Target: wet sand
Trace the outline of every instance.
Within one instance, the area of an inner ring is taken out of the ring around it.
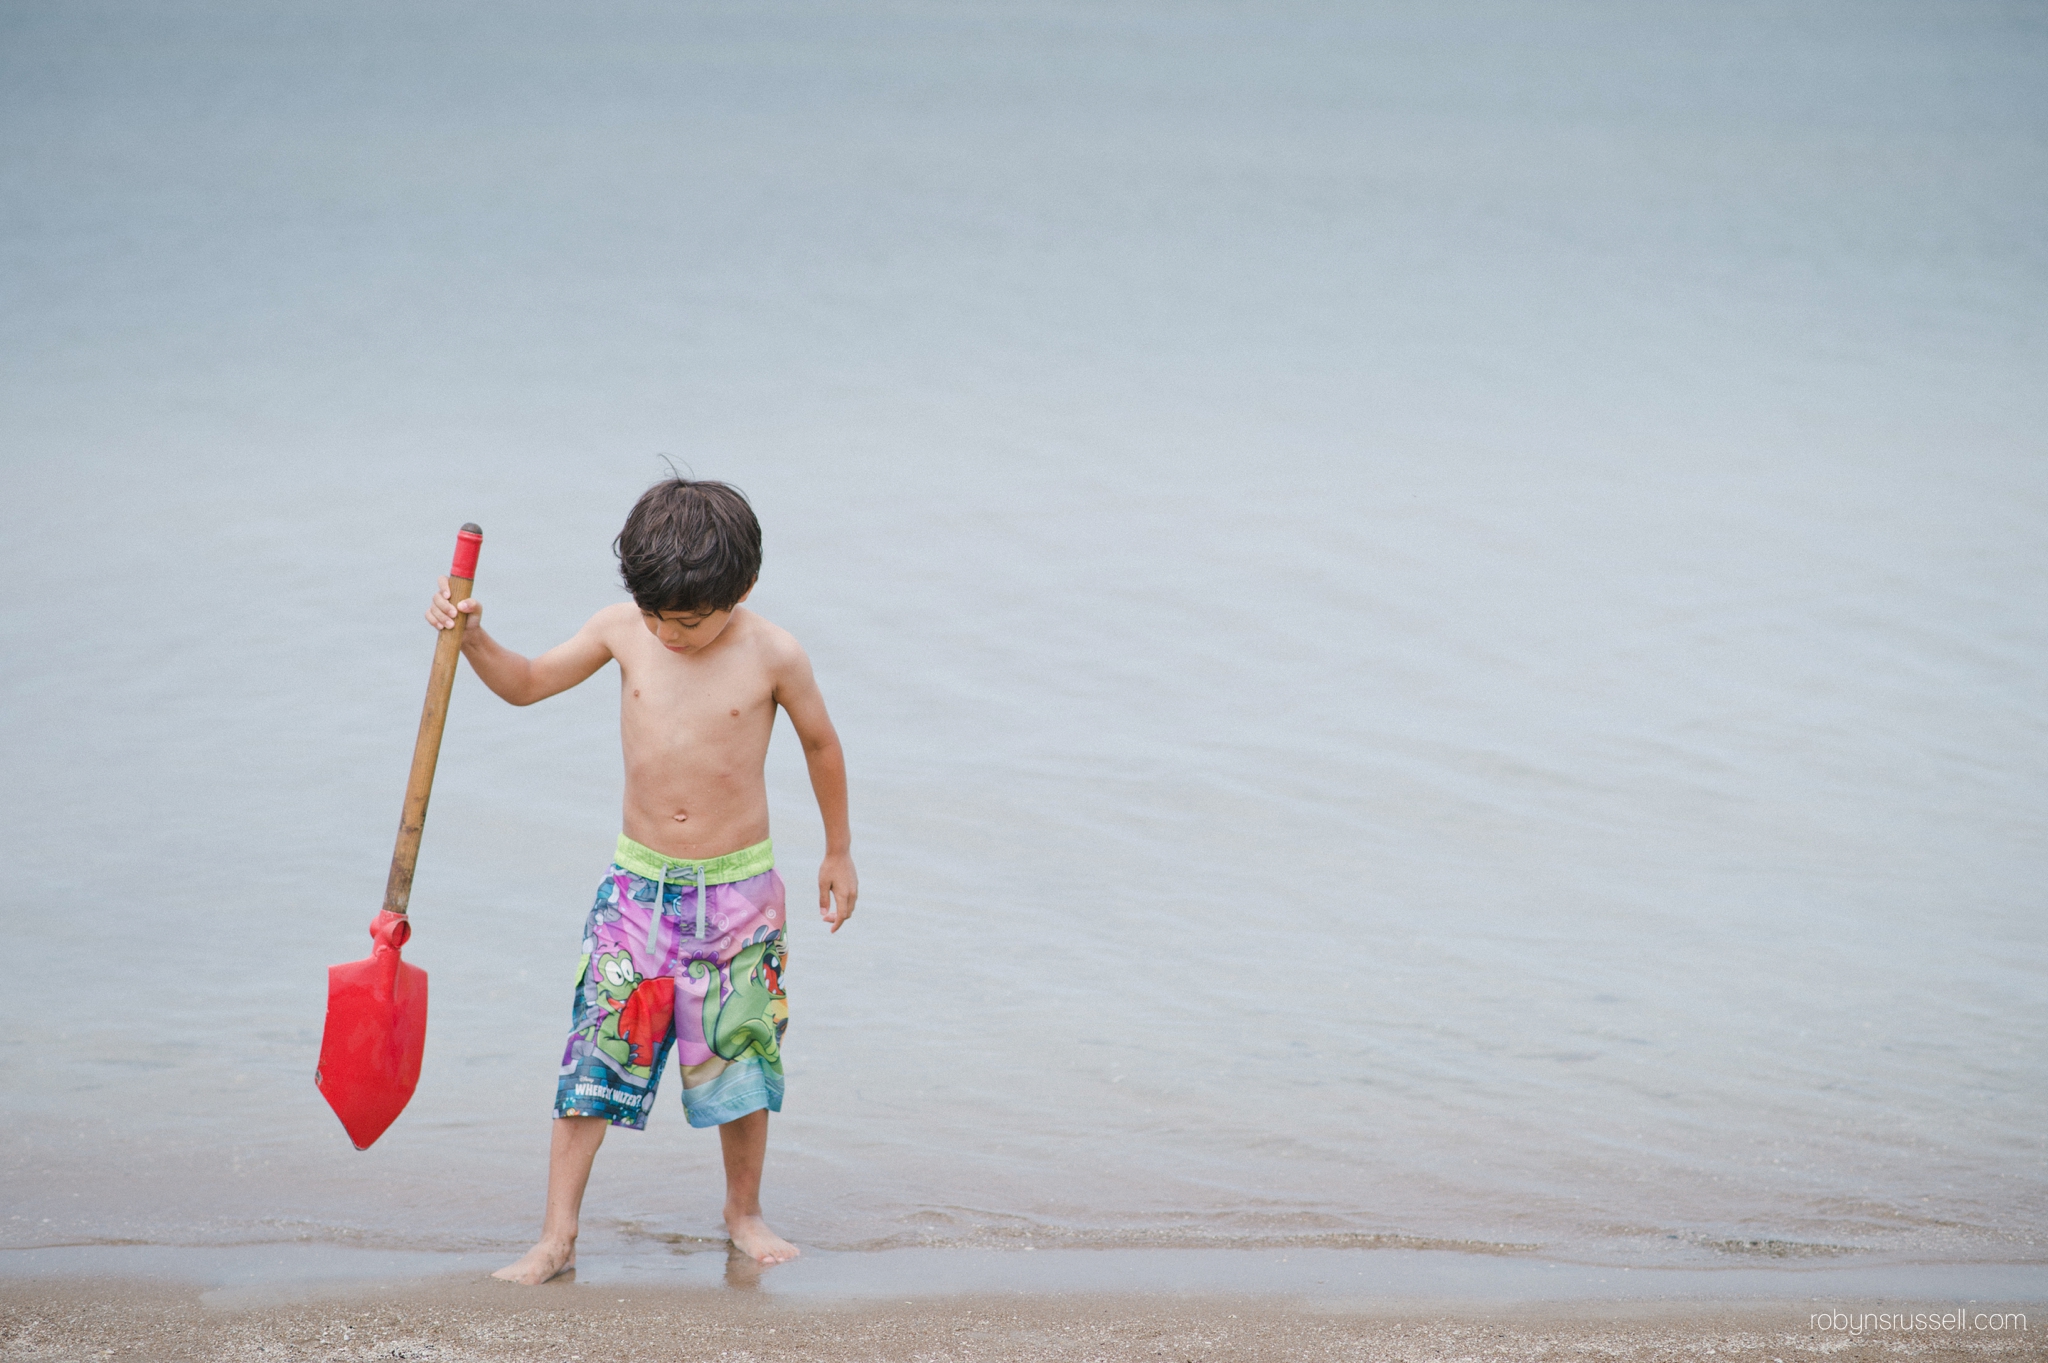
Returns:
[[[750,1293],[558,1286],[527,1290],[467,1277],[411,1284],[326,1289],[215,1291],[113,1280],[0,1283],[0,1358],[21,1359],[279,1360],[605,1360],[677,1359],[1162,1360],[1736,1359],[1780,1363],[1791,1358],[2043,1358],[2044,1321],[2017,1333],[1896,1332],[1851,1336],[1811,1328],[1812,1303],[1592,1303],[1405,1308],[1398,1302],[1330,1306],[1272,1297],[989,1294],[857,1303],[798,1302]]]

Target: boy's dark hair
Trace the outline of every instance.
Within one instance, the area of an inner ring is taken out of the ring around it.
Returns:
[[[754,584],[761,564],[761,530],[745,494],[722,482],[675,478],[655,483],[636,502],[614,544],[624,585],[641,609],[653,612],[706,613],[733,608]]]

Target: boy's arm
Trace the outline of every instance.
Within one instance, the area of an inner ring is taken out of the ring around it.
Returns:
[[[826,834],[826,854],[819,872],[819,905],[822,917],[835,933],[853,913],[858,894],[857,876],[852,859],[844,754],[805,653],[790,639],[787,652],[777,668],[775,699],[789,716],[802,745]]]
[[[594,616],[571,639],[531,660],[498,644],[481,627],[481,604],[473,597],[456,604],[451,601],[448,579],[443,576],[425,619],[438,629],[452,628],[459,612],[470,617],[463,636],[462,651],[477,675],[495,694],[515,705],[526,706],[567,689],[588,678],[613,657],[605,638],[604,611]]]

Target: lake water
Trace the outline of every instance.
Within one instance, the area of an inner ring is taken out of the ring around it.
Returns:
[[[433,638],[418,616],[462,520],[487,531],[477,591],[501,640],[537,652],[619,596],[608,543],[662,456],[750,493],[767,532],[758,608],[807,643],[850,755],[862,910],[839,936],[794,916],[788,1103],[772,1134],[768,1215],[811,1248],[1469,1248],[1663,1267],[2048,1260],[2048,235],[2048,21],[2031,5],[1146,4],[20,8],[0,17],[0,857],[2,1246],[299,1244],[494,1256],[532,1238],[578,931],[617,830],[616,674],[524,711],[459,678],[412,904],[433,1013],[418,1097],[371,1152],[355,1153],[312,1085],[328,964],[362,956],[382,887]],[[608,1142],[585,1209],[591,1257],[653,1265],[720,1241],[717,1149],[667,1093],[648,1131]],[[806,902],[823,839],[786,723],[770,757],[776,841],[793,908]]]

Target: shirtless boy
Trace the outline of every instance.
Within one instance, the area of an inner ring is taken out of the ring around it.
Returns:
[[[799,1254],[763,1221],[759,1198],[770,1111],[780,1111],[784,1083],[780,1047],[788,1012],[781,981],[787,958],[783,885],[773,866],[763,766],[778,705],[789,715],[804,751],[827,838],[818,884],[821,915],[834,933],[853,914],[858,886],[850,850],[844,756],[805,653],[790,634],[743,607],[762,561],[759,524],[743,495],[723,483],[674,479],[651,487],[635,505],[614,547],[631,601],[604,608],[562,645],[528,660],[486,634],[476,599],[452,604],[445,577],[427,611],[428,623],[446,629],[467,614],[463,651],[478,677],[501,698],[523,707],[575,686],[613,660],[619,664],[625,781],[622,837],[589,915],[556,1097],[544,1224],[540,1242],[495,1277],[523,1284],[540,1284],[573,1267],[580,1206],[594,1158],[609,1125],[643,1128],[671,1047],[678,1052],[684,1108],[690,1125],[719,1127],[726,1179],[724,1219],[735,1247],[765,1265]]]

